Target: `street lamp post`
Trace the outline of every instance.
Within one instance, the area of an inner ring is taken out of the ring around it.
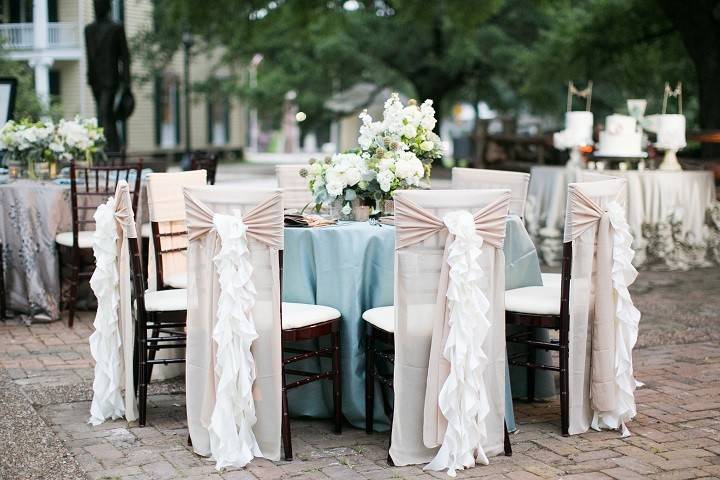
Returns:
[[[194,44],[194,40],[192,35],[188,30],[182,33],[182,41],[184,48],[184,99],[185,109],[185,147],[186,161],[190,162],[191,148],[191,125],[190,121],[191,101],[190,68],[190,62],[191,50]]]

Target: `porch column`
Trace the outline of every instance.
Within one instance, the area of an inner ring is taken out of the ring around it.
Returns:
[[[49,70],[53,63],[53,59],[48,57],[37,57],[30,60],[29,64],[34,70],[34,76],[36,95],[43,105],[47,107],[50,103],[50,89]]]
[[[33,0],[33,27],[34,50],[45,50],[48,46],[48,11],[47,0]]]

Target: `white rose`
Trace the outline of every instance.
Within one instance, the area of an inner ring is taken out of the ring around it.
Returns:
[[[381,190],[385,192],[389,192],[391,188],[392,183],[395,178],[394,174],[390,170],[385,170],[378,173],[377,177]]]
[[[341,211],[343,215],[349,215],[352,211],[352,207],[351,209],[350,203],[344,203],[346,204],[342,207]]]
[[[428,140],[425,141],[420,144],[420,148],[424,151],[432,151],[434,148],[434,144],[432,141]]]
[[[362,178],[361,171],[355,167],[351,167],[345,172],[345,176],[346,182],[348,186],[353,186],[359,182]]]

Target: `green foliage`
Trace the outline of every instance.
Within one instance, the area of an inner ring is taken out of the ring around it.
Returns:
[[[613,111],[624,111],[625,98],[648,98],[650,114],[658,110],[665,81],[684,81],[690,124],[698,111],[695,72],[678,35],[654,0],[356,0],[285,0],[261,1],[213,0],[212,5],[194,0],[155,0],[155,28],[135,38],[136,53],[153,72],[160,71],[180,47],[181,32],[188,29],[197,36],[196,54],[221,46],[224,54],[219,63],[235,72],[245,71],[255,53],[263,54],[255,87],[251,88],[246,74],[233,73],[231,86],[226,81],[194,86],[211,95],[222,84],[226,91],[256,105],[270,121],[279,119],[282,99],[288,90],[297,91],[299,108],[309,116],[304,128],[328,121],[329,114],[322,106],[329,96],[362,81],[371,81],[419,99],[432,98],[439,110],[446,112],[452,100],[485,101],[503,113],[530,111],[561,116],[564,111],[567,80],[573,80],[582,87],[587,79],[594,79],[593,111],[600,117]]]

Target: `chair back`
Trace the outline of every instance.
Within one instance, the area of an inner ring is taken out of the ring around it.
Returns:
[[[504,300],[505,278],[502,243],[505,231],[510,194],[509,190],[475,190],[410,190],[397,192],[395,199],[396,249],[395,262],[395,368],[394,373],[395,407],[392,432],[391,455],[396,461],[413,458],[427,458],[435,454],[425,445],[436,444],[437,422],[427,422],[428,402],[425,396],[437,398],[437,387],[430,380],[437,365],[432,358],[442,349],[443,324],[446,320],[443,293],[449,286],[442,273],[448,233],[442,219],[448,213],[460,210],[467,211],[475,216],[476,231],[483,239],[479,264],[483,271],[482,289],[489,302],[487,317],[492,325],[482,347],[490,362],[483,378],[490,392],[491,412],[486,421],[489,442],[503,444],[503,401],[496,402],[496,396],[503,397],[499,389],[504,389],[505,349],[504,324]],[[493,210],[495,205],[501,205],[494,213],[494,230],[500,230],[500,237],[486,238],[479,228],[478,212]],[[427,224],[437,224],[436,232],[428,235]]]
[[[113,166],[92,166],[82,167],[73,162],[70,166],[73,244],[77,248],[79,231],[94,229],[95,222],[93,215],[98,206],[106,201],[109,197],[114,195],[117,184],[121,180],[127,181],[130,187],[133,211],[137,211],[138,201],[141,188],[141,182],[142,160],[135,165]]]
[[[578,182],[592,182],[609,180],[619,178],[615,176],[595,171],[586,170],[582,170],[578,172]]]
[[[309,189],[307,180],[300,176],[300,170],[309,166],[306,164],[295,164],[291,165],[279,165],[275,167],[278,186],[282,191],[284,208],[296,210],[301,210],[313,201],[312,194]]]
[[[187,269],[186,251],[187,247],[187,233],[183,187],[206,185],[206,170],[193,171],[169,173],[153,173],[148,176],[147,190],[149,213],[151,225],[151,237],[150,248],[152,255],[148,255],[148,262],[153,264],[148,266],[148,281],[153,289],[161,290],[165,288],[164,279],[171,275],[184,275]]]
[[[238,256],[250,262],[253,271],[249,277],[235,271],[233,275],[242,277],[244,288],[251,281],[255,291],[251,313],[258,338],[253,341],[252,346],[256,376],[253,386],[253,393],[257,424],[252,428],[263,455],[269,458],[279,458],[281,431],[281,411],[282,373],[279,253],[282,249],[284,216],[280,189],[240,189],[230,186],[186,187],[185,193],[189,238],[188,253],[188,292],[186,369],[187,415],[190,434],[194,447],[210,451],[209,428],[206,419],[210,419],[218,392],[215,370],[217,356],[212,338],[220,313],[227,316],[228,310],[219,310],[221,295],[219,269],[224,267],[213,260],[222,252],[222,241],[215,222],[218,214],[241,216],[248,253],[238,252]],[[235,298],[238,309],[247,298]]]
[[[615,334],[612,322],[604,322],[597,320],[614,315],[613,288],[614,248],[613,230],[608,211],[612,210],[624,213],[627,181],[622,178],[599,179],[596,175],[593,181],[569,183],[566,211],[561,302],[561,318],[566,322],[569,333],[570,356],[569,371],[570,422],[569,429],[570,434],[586,431],[590,426],[593,402],[600,400],[613,389],[592,390],[594,385],[614,383],[614,352]],[[602,376],[609,377],[601,381]]]
[[[216,176],[218,161],[218,155],[202,151],[197,151],[192,153],[190,161],[190,170],[205,170],[207,173],[207,184],[214,185]]]
[[[452,189],[509,189],[511,192],[510,213],[519,216],[523,219],[530,178],[530,174],[521,172],[504,171],[500,170],[480,169],[454,167],[452,170]]]

